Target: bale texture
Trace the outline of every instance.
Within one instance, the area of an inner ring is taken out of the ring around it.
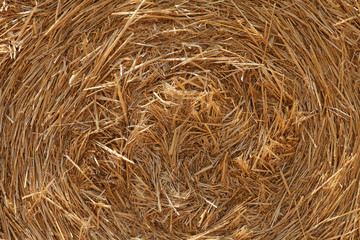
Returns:
[[[360,112],[360,39],[359,2],[347,0],[286,0],[282,1],[248,0],[170,0],[101,0],[58,0],[38,1],[12,0],[0,4],[0,238],[9,239],[302,239],[360,239],[360,233]]]

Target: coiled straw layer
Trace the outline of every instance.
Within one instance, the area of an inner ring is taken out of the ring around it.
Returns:
[[[196,0],[192,1],[134,0],[125,1],[103,0],[4,1],[0,7],[0,236],[6,239],[359,239],[360,215],[359,159],[360,91],[359,71],[360,47],[359,2],[347,0],[332,1],[318,0],[251,1],[229,0],[214,1]]]

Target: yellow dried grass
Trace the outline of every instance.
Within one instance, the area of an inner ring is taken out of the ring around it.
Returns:
[[[177,1],[51,0],[47,1],[3,1],[0,10],[0,238],[11,239],[360,239],[360,214],[359,177],[360,147],[359,2],[350,0],[328,1],[247,1],[231,0],[209,1]]]

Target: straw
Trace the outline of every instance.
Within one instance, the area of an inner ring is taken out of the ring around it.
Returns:
[[[125,1],[54,0],[50,1],[4,1],[0,7],[0,239],[358,239],[360,235],[359,159],[360,155],[359,2],[346,0],[336,1],[279,1],[131,0]]]

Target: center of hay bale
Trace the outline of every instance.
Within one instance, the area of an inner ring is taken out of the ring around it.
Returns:
[[[72,159],[78,159],[78,163],[84,174],[80,176],[76,167],[69,171],[71,178],[78,178],[79,187],[86,188],[92,186],[84,177],[101,180],[91,183],[98,189],[106,189],[111,192],[118,191],[119,205],[123,209],[129,209],[148,224],[168,233],[185,230],[195,235],[198,229],[205,229],[219,223],[234,231],[246,204],[256,196],[261,201],[278,201],[274,193],[283,191],[284,187],[281,176],[288,175],[288,167],[294,160],[294,154],[300,138],[298,105],[292,96],[295,88],[294,84],[282,74],[262,63],[250,50],[237,43],[250,41],[249,36],[234,36],[229,29],[217,29],[215,25],[190,25],[195,21],[184,18],[180,23],[171,19],[173,15],[179,17],[180,13],[173,9],[160,16],[166,18],[160,25],[158,17],[141,15],[134,26],[133,33],[123,37],[128,43],[115,58],[112,73],[96,75],[92,85],[88,84],[82,102],[76,108],[81,109],[76,119],[84,125],[72,126],[72,139],[66,150]],[[257,207],[258,215],[267,210],[266,206]],[[184,29],[185,23],[191,26]],[[113,39],[120,33],[115,32]],[[214,34],[220,30],[222,34]]]

